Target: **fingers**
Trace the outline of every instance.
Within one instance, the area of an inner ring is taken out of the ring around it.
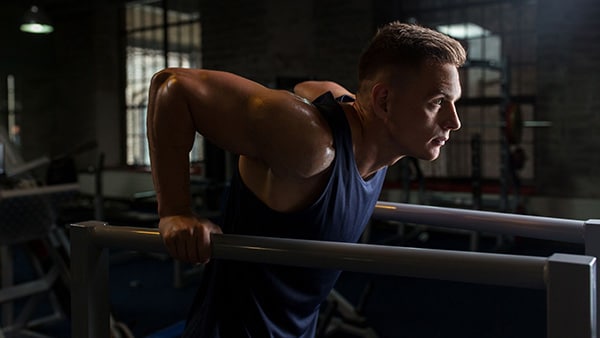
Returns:
[[[162,237],[167,249],[168,253],[174,258],[185,262],[205,264],[209,261],[211,253],[211,242],[210,237],[211,233],[222,233],[220,227],[207,220],[199,220],[194,217],[185,217],[173,218],[169,217],[161,220],[159,227]]]
[[[194,232],[199,232],[194,229],[193,227],[188,230],[183,232],[179,239],[178,249],[179,249],[183,252],[179,256],[180,259],[189,262],[195,262],[199,260],[197,236],[194,236]]]
[[[185,251],[184,255],[181,259],[188,262],[205,264],[209,261],[211,252],[210,244],[210,233],[204,228],[191,228],[189,231],[189,236],[180,245]]]
[[[202,228],[192,227],[191,228],[179,229],[175,232],[172,232],[169,237],[171,237],[173,241],[165,241],[165,243],[169,249],[169,251],[174,258],[179,260],[191,263],[200,263],[205,264],[210,259],[210,234],[208,240],[205,240],[205,232]]]

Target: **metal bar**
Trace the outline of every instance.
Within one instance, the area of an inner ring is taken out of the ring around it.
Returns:
[[[163,50],[164,64],[164,68],[169,68],[169,32],[168,9],[169,11],[168,4],[168,0],[163,0],[162,3],[163,33]]]
[[[94,222],[84,222],[80,225],[88,227],[93,236],[93,241],[98,247],[113,248],[126,248],[134,251],[149,252],[166,253],[166,249],[162,241],[159,231],[156,229],[132,227],[120,226],[110,226],[105,224],[99,225]]]
[[[213,258],[232,259],[253,262],[317,268],[324,268],[369,273],[476,283],[535,288],[544,288],[543,272],[546,258],[441,250],[409,248],[375,245],[271,238],[231,235],[213,235]]]
[[[73,338],[101,338],[110,337],[108,278],[109,263],[107,250],[94,244],[93,229],[105,225],[100,222],[87,222],[85,223],[72,225],[70,230],[71,240],[71,331]]]
[[[584,227],[585,231],[585,254],[589,256],[596,257],[600,257],[600,220],[598,219],[586,220]],[[600,322],[600,312],[596,312],[596,323]],[[596,293],[596,300],[597,304],[600,303],[599,296],[600,298],[600,294]],[[599,272],[596,268],[596,281],[600,279]]]
[[[229,259],[252,262],[316,268],[324,268],[359,272],[477,283],[541,289],[545,288],[543,273],[546,258],[456,251],[423,249],[361,244],[260,237],[250,236],[212,234],[212,259]],[[115,226],[95,226],[93,232],[95,245],[102,247],[125,248],[142,251],[161,252],[165,251],[159,232],[152,229]]]
[[[26,282],[11,286],[0,288],[0,304],[29,296],[35,294],[50,290],[52,285],[59,275],[58,267],[53,267],[48,273],[32,281]]]
[[[7,288],[13,286],[14,282],[14,271],[13,256],[12,251],[10,247],[6,245],[0,245],[0,288]],[[2,305],[1,309],[2,314],[0,323],[0,327],[3,326],[7,326],[12,324],[14,317],[14,310],[12,302],[8,303],[0,302]]]
[[[80,186],[76,183],[69,183],[67,184],[53,185],[38,187],[18,189],[6,190],[2,190],[0,193],[0,199],[14,198],[18,197],[27,196],[35,196],[47,194],[55,194],[65,192],[76,192],[80,191]]]
[[[554,254],[548,259],[547,274],[547,330],[548,338],[568,337],[573,338],[588,338],[597,336],[596,293],[596,257],[559,254]]]
[[[484,211],[418,205],[399,203],[383,202],[377,202],[372,218],[444,227],[512,235],[567,242],[584,243],[584,221],[578,220],[533,216]]]

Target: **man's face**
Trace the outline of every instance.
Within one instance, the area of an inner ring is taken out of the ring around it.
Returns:
[[[455,66],[448,64],[425,64],[418,70],[403,78],[392,79],[387,101],[387,107],[389,114],[386,126],[396,152],[400,155],[410,156],[426,160],[433,160],[438,157],[442,146],[448,141],[451,131],[458,130],[461,124],[455,108],[455,103],[461,95],[461,90],[458,71]]]

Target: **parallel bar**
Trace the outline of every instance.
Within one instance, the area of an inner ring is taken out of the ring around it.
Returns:
[[[103,226],[93,226],[91,230],[93,233],[93,240],[96,245],[100,247],[111,248],[126,248],[134,251],[147,252],[166,253],[166,249],[163,242],[160,234],[157,229],[133,227],[121,226],[113,226],[105,225]],[[87,222],[82,224],[88,224]]]
[[[373,218],[383,220],[390,220],[436,226],[495,233],[575,243],[584,243],[584,221],[567,219],[511,214],[506,213],[449,208],[386,202],[378,202],[373,214]]]
[[[541,289],[545,289],[544,268],[547,259],[543,257],[535,257],[441,250],[411,248],[364,244],[269,238],[234,235],[213,235],[213,258],[232,259],[253,262],[317,268],[324,268],[369,273],[485,284]]]
[[[374,219],[390,220],[420,224],[496,233],[576,243],[584,243],[584,227],[585,221],[547,217],[533,216],[461,209],[386,202],[378,202],[373,214]],[[126,236],[135,236],[134,246],[143,246],[133,250],[164,252],[165,250],[156,231],[150,229],[119,227],[121,229],[127,229],[132,230],[119,233],[123,240],[129,242]],[[97,227],[96,232],[96,240],[103,241],[102,236],[109,236],[112,240],[105,242],[109,246],[118,245],[113,241],[121,241],[108,233],[112,231],[121,231],[117,229]]]
[[[213,259],[229,259],[252,262],[318,268],[324,268],[369,273],[487,284],[541,289],[545,288],[543,269],[547,258],[441,250],[422,249],[360,244],[259,237],[251,236],[212,234],[213,246],[212,253]],[[95,244],[100,247],[125,248],[142,251],[165,252],[158,230],[116,226],[96,226],[93,231]]]

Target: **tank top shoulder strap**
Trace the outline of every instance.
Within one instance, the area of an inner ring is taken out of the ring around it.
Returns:
[[[349,124],[342,108],[340,107],[339,102],[349,102],[346,100],[339,100],[333,97],[332,92],[327,92],[314,100],[313,103],[319,110],[330,126],[335,143],[338,143],[346,139],[350,130]]]

